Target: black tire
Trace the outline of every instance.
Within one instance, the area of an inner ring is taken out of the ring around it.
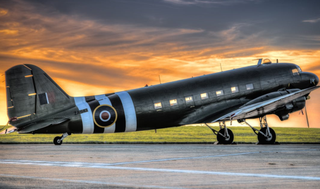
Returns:
[[[271,128],[269,127],[270,132],[272,137],[269,139],[268,139],[259,132],[258,134],[258,138],[259,144],[274,144],[276,139],[276,135],[275,131]],[[262,128],[260,131],[264,133],[265,135],[266,133],[267,128]]]
[[[224,137],[220,135],[220,132],[223,136],[225,133],[225,129],[221,129],[218,133],[217,136],[217,140],[219,143],[220,144],[232,144],[234,139],[234,137],[233,133],[230,129],[226,129],[228,130],[229,138],[227,139]]]
[[[63,140],[60,139],[63,137],[55,137],[53,141],[54,144],[57,145],[61,145],[63,141]]]

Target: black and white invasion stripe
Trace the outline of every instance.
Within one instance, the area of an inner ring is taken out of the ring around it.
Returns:
[[[75,97],[75,103],[81,113],[80,115],[84,134],[99,133],[129,132],[137,130],[137,122],[136,113],[132,99],[128,92],[123,91],[112,94],[104,95],[96,95],[94,99],[90,98],[82,97]],[[102,113],[104,113],[104,117],[101,117]],[[86,109],[88,111],[80,111]],[[111,121],[114,120],[114,122]]]

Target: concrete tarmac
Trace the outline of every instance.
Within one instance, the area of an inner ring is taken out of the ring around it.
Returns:
[[[291,188],[320,188],[320,145],[245,145],[241,144],[237,145],[175,144],[73,144],[63,144],[59,146],[48,144],[1,144],[0,149],[0,188]]]

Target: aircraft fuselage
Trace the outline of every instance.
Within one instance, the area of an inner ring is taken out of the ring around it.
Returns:
[[[281,63],[277,64],[263,64],[259,66],[253,66],[196,77],[182,80],[115,93],[110,94],[85,97],[74,97],[74,107],[56,113],[56,117],[61,117],[67,114],[71,121],[48,128],[41,129],[32,133],[102,133],[127,132],[178,126],[195,123],[207,123],[212,121],[233,109],[236,109],[254,99],[262,95],[282,89],[303,89],[314,85],[319,82],[317,76],[311,73],[301,71],[297,65],[286,63]]]

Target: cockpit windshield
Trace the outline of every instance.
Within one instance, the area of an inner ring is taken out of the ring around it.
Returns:
[[[296,65],[297,69],[298,69],[299,73],[302,72],[301,68],[300,67]]]
[[[292,69],[292,74],[295,75],[300,75],[300,74],[302,71],[300,67],[298,66],[295,67],[297,68]]]

